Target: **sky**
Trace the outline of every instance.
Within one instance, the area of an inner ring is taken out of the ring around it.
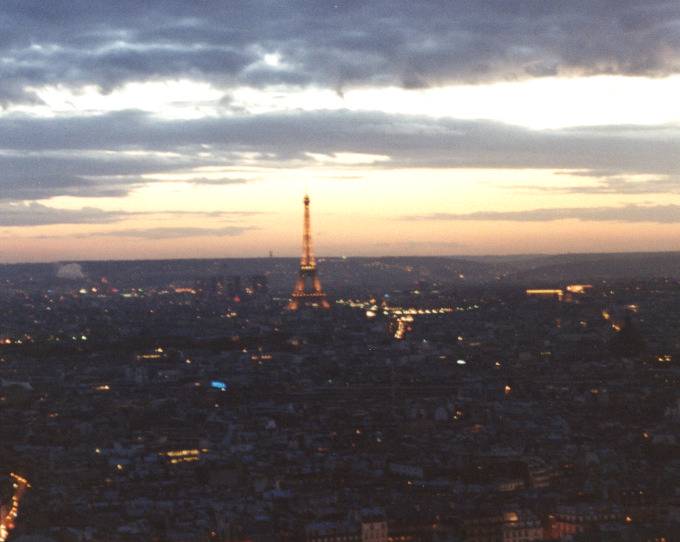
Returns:
[[[675,0],[430,0],[304,0],[194,1],[2,0],[0,11],[0,262],[162,258],[290,256],[300,254],[303,194],[310,194],[315,251],[319,256],[444,255],[680,250],[680,3]]]

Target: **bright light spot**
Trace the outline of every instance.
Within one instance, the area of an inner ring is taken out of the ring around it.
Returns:
[[[252,113],[300,110],[304,111],[323,110],[381,111],[389,113],[457,118],[472,120],[481,119],[498,121],[538,129],[554,129],[571,126],[618,124],[661,124],[680,121],[680,102],[674,98],[680,93],[680,75],[656,79],[640,77],[606,76],[567,78],[542,78],[511,82],[504,82],[476,85],[453,85],[414,90],[392,87],[347,89],[342,95],[328,89],[311,88],[300,90],[283,86],[271,89],[239,88],[232,93],[234,104]],[[643,103],[638,99],[641,95],[648,97]]]
[[[264,55],[264,59],[263,59],[265,63],[266,64],[272,67],[277,67],[279,66],[281,62],[281,58],[280,54],[276,53],[272,53]]]
[[[319,162],[326,164],[349,165],[364,165],[390,161],[390,157],[385,155],[343,152],[331,154],[311,153],[307,152],[306,155]]]

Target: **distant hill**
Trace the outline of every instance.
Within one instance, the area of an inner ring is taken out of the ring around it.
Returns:
[[[632,253],[570,254],[536,257],[518,261],[507,261],[507,274],[505,280],[513,282],[548,281],[588,281],[606,279],[663,278],[680,278],[680,252],[666,252],[664,253]]]
[[[323,285],[330,290],[350,290],[416,288],[420,285],[458,286],[488,284],[549,284],[607,279],[659,278],[680,278],[680,252],[628,253],[447,257],[380,257],[318,258],[319,274]],[[0,265],[0,285],[30,287],[42,289],[58,286],[92,285],[100,282],[104,276],[112,287],[123,288],[174,285],[185,286],[194,285],[207,278],[240,276],[243,287],[248,286],[251,275],[265,275],[272,289],[282,293],[291,288],[299,265],[298,258],[253,258],[248,259],[162,260],[114,261],[83,261],[77,265],[49,264],[12,264]]]

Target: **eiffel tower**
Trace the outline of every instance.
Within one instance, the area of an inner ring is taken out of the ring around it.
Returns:
[[[288,307],[289,309],[294,311],[303,306],[318,308],[329,309],[330,305],[322,288],[317,272],[316,261],[312,251],[310,213],[309,207],[310,201],[309,195],[305,195],[304,200],[304,219],[303,242],[303,251],[300,263],[299,274],[294,287]]]

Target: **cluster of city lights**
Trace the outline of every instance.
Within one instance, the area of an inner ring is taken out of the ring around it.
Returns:
[[[432,315],[449,314],[455,312],[469,311],[479,309],[478,305],[459,306],[453,307],[421,308],[390,306],[384,303],[379,307],[375,300],[364,301],[348,299],[349,300],[339,299],[335,302],[340,305],[347,306],[351,308],[361,309],[366,311],[369,317],[377,316],[381,311],[383,315],[397,315],[395,316],[409,315],[413,316],[418,315]]]
[[[5,542],[14,526],[14,522],[19,512],[20,501],[27,489],[31,487],[27,479],[15,473],[11,473],[10,476],[13,482],[14,493],[12,499],[12,505],[4,517],[0,519],[0,542]]]
[[[186,449],[184,450],[174,450],[158,453],[162,456],[168,458],[171,464],[175,464],[193,462],[199,461],[201,453],[205,453],[209,451],[208,449]]]
[[[192,295],[196,295],[198,291],[194,288],[188,287],[174,287],[174,293],[180,294],[184,294],[184,293]]]
[[[375,318],[380,314],[392,318],[396,324],[393,337],[398,340],[404,339],[407,332],[411,330],[410,324],[414,322],[414,316],[433,316],[450,314],[456,312],[475,310],[479,309],[479,305],[475,304],[466,306],[446,307],[422,308],[391,306],[384,302],[379,306],[374,298],[367,301],[347,299],[349,300],[340,299],[335,302],[340,305],[356,309],[364,310],[367,318],[371,319]]]
[[[10,345],[14,344],[16,345],[20,345],[33,342],[33,336],[26,334],[22,336],[17,338],[5,337],[0,338],[0,345]]]
[[[164,348],[159,347],[155,349],[150,353],[146,353],[137,355],[137,359],[141,361],[142,360],[161,359],[164,354]]]
[[[545,288],[533,289],[526,289],[526,296],[555,297],[561,302],[564,297],[565,291],[572,294],[582,294],[586,293],[594,287],[589,284],[572,284],[567,286],[563,289],[549,289]]]

